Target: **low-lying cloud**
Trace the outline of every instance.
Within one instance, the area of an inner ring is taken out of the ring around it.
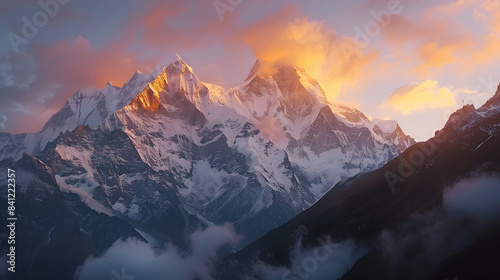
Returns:
[[[486,176],[482,177],[462,180],[453,187],[446,190],[443,196],[445,207],[450,215],[467,218],[468,220],[481,227],[487,227],[498,224],[500,223],[500,178],[496,176]]]
[[[394,269],[403,267],[411,271],[414,279],[422,279],[448,257],[458,253],[482,235],[489,227],[500,225],[500,177],[486,175],[460,181],[450,188],[446,189],[443,195],[443,209],[438,209],[414,216],[407,222],[396,230],[384,230],[379,237],[379,248],[383,254],[390,262]]]
[[[353,240],[345,240],[337,243],[331,241],[329,237],[322,236],[317,239],[320,245],[316,247],[303,248],[301,244],[301,238],[299,238],[290,251],[290,257],[291,267],[275,267],[267,265],[261,262],[256,263],[253,267],[253,274],[260,278],[255,278],[248,276],[241,278],[247,280],[261,279],[270,280],[284,280],[321,279],[336,279],[342,277],[356,262],[360,258],[368,252],[368,247],[358,243]]]
[[[191,237],[191,246],[192,248],[190,252],[183,252],[172,245],[168,245],[164,251],[158,252],[151,248],[149,244],[134,238],[123,241],[117,241],[100,257],[95,258],[93,257],[88,258],[78,271],[75,278],[79,280],[96,279],[136,279],[161,280],[168,279],[185,280],[198,279],[203,280],[212,278],[213,271],[211,266],[217,257],[217,250],[222,246],[227,244],[234,245],[239,241],[240,237],[235,233],[234,229],[231,225],[209,227],[205,230],[193,233]]]

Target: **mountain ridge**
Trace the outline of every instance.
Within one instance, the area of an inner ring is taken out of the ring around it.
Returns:
[[[362,117],[359,121],[349,120],[334,110],[337,106],[327,101],[318,82],[296,67],[283,65],[270,75],[255,75],[229,90],[199,80],[191,69],[178,55],[170,61],[162,63],[149,74],[136,73],[122,88],[109,84],[102,90],[87,89],[77,92],[49,122],[41,133],[18,135],[0,134],[0,138],[8,139],[0,149],[0,162],[5,164],[29,153],[52,169],[57,189],[80,200],[83,211],[114,217],[135,229],[136,233],[153,245],[170,242],[181,248],[186,248],[186,236],[201,228],[228,223],[233,224],[236,232],[244,236],[239,246],[245,245],[284,223],[312,205],[335,185],[357,174],[374,170],[397,156],[414,143],[413,139],[400,135],[397,123],[394,131],[373,129],[377,126],[356,109],[347,110]],[[385,129],[394,123],[379,123]]]

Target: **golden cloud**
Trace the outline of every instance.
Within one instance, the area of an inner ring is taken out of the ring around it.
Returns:
[[[303,68],[309,75],[318,80],[330,100],[337,96],[342,86],[356,84],[369,63],[378,57],[378,53],[373,52],[366,54],[358,49],[352,50],[355,45],[352,38],[339,36],[334,30],[328,28],[324,22],[312,20],[300,14],[294,6],[287,6],[279,12],[271,15],[258,22],[251,25],[243,30],[240,35],[240,40],[251,48],[254,54],[264,67],[264,71],[273,71],[274,66],[283,64],[292,65]]]
[[[489,0],[476,1],[472,0],[459,0],[443,4],[437,4],[423,11],[420,16],[414,19],[399,15],[394,15],[390,25],[383,30],[383,37],[392,47],[396,53],[405,50],[408,63],[413,67],[412,71],[420,78],[432,77],[439,70],[451,65],[455,66],[452,70],[460,72],[471,72],[479,65],[492,60],[500,59],[498,48],[500,44],[500,2]],[[475,19],[483,24],[483,31],[469,29],[453,20],[454,17],[461,16],[469,12],[473,14]]]
[[[381,106],[382,107],[389,107],[394,109],[405,115],[409,114],[414,111],[421,111],[419,110],[438,108],[451,107],[456,105],[456,93],[459,91],[452,91],[448,88],[438,86],[438,82],[434,80],[426,80],[421,83],[414,83],[400,88],[393,92]]]

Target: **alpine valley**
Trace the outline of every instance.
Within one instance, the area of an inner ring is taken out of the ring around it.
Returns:
[[[300,68],[288,65],[277,65],[273,74],[263,74],[258,61],[244,82],[230,89],[200,81],[178,55],[163,60],[150,74],[136,73],[121,88],[108,83],[104,89],[84,89],[73,95],[59,111],[51,117],[40,132],[20,134],[0,133],[0,158],[1,174],[7,174],[7,168],[16,170],[17,259],[18,279],[70,279],[88,256],[101,254],[117,240],[135,237],[158,248],[167,242],[184,249],[189,248],[189,235],[199,229],[230,223],[242,238],[237,247],[226,249],[224,256],[236,251],[290,220],[313,205],[336,185],[357,174],[373,171],[395,158],[416,142],[405,134],[395,121],[368,118],[358,110],[329,102],[319,84]],[[0,184],[6,187],[8,178],[2,177]]]

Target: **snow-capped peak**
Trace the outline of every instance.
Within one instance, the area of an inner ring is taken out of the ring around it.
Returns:
[[[316,118],[321,108],[328,106],[325,94],[317,81],[309,76],[303,70],[298,67],[287,65],[276,65],[270,68],[257,60],[246,80],[240,85],[229,90],[228,95],[227,105],[254,122],[257,126],[268,117],[276,119],[279,126],[294,139],[299,139],[304,132],[312,123]]]
[[[382,132],[385,133],[389,133],[387,134],[393,133],[396,129],[398,125],[398,124],[396,121],[392,120],[384,120],[376,118],[370,121],[375,126],[379,127]]]
[[[282,86],[294,86],[289,84],[290,82],[301,83],[306,89],[315,94],[322,103],[326,103],[326,96],[319,84],[317,80],[309,76],[303,68],[297,66],[282,64],[278,64],[270,66],[257,60],[252,68],[243,85],[244,86],[249,84],[254,80],[261,80],[272,79],[284,85]],[[289,92],[282,89],[282,92],[287,93]]]

